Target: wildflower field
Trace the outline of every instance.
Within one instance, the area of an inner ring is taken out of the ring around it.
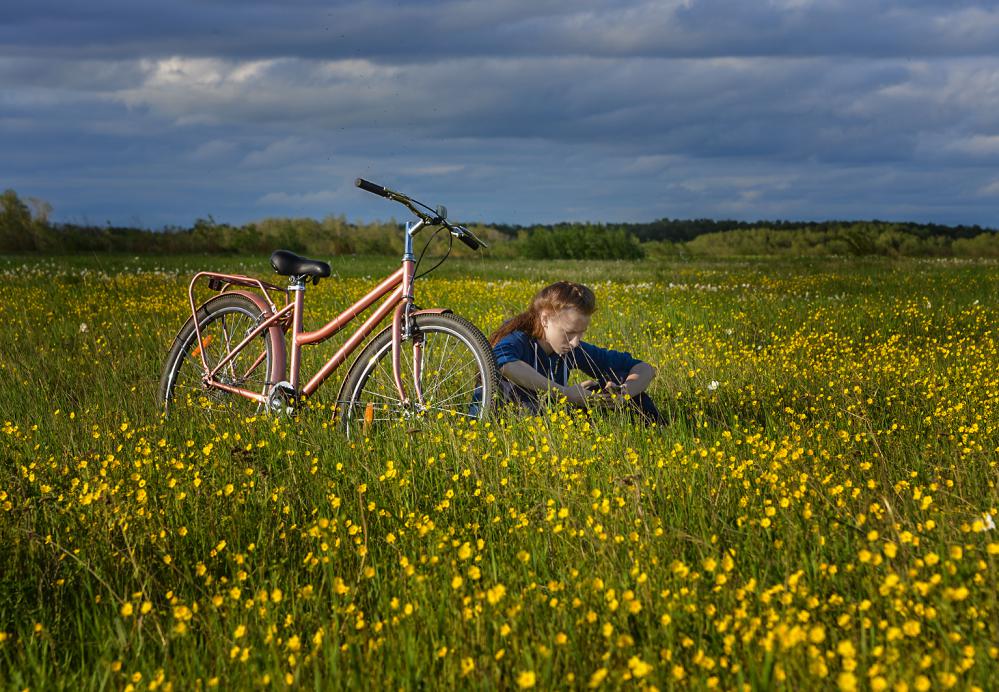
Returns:
[[[558,409],[541,418],[505,416],[480,424],[435,419],[350,441],[329,421],[341,371],[296,418],[255,415],[160,417],[154,399],[163,358],[185,315],[186,283],[197,268],[221,268],[270,277],[266,258],[18,258],[0,258],[0,676],[1,689],[399,688],[994,689],[999,676],[999,491],[999,266],[993,263],[889,260],[564,262],[452,261],[417,286],[421,305],[450,307],[488,333],[548,281],[567,278],[591,284],[599,300],[587,341],[633,352],[659,369],[651,391],[671,423],[663,428],[634,427],[618,414],[585,416]],[[390,259],[333,259],[336,277],[308,290],[306,327],[315,329],[395,266]],[[303,365],[308,372],[334,345],[314,347]]]

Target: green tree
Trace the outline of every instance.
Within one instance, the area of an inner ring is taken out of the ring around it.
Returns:
[[[15,191],[7,188],[0,197],[0,250],[11,252],[30,251],[36,249],[31,213],[27,205],[20,199]]]

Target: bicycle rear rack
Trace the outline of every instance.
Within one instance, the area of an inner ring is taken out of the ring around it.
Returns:
[[[189,286],[189,300],[192,312],[192,316],[197,326],[197,308],[194,296],[195,286],[200,279],[207,279],[207,288],[220,294],[226,292],[232,288],[238,286],[258,289],[273,314],[278,312],[278,308],[270,297],[270,291],[285,295],[285,305],[290,301],[290,293],[287,288],[268,283],[252,277],[214,272],[203,271],[196,274],[192,279]]]

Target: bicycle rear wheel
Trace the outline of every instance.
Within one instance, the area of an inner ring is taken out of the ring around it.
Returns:
[[[215,388],[208,388],[203,384],[204,368],[201,357],[202,351],[208,366],[212,369],[233,351],[262,320],[263,314],[258,306],[246,296],[233,293],[220,295],[206,302],[197,312],[201,341],[190,317],[176,337],[165,364],[159,385],[158,402],[165,413],[170,414],[179,409],[194,410],[208,413],[242,411],[248,414],[260,409],[260,404],[243,396]],[[279,344],[280,328],[273,327],[264,331],[242,349],[215,377],[219,382],[266,396],[271,386],[284,374],[279,372],[283,359],[276,357],[279,352],[283,354],[283,340]]]
[[[391,328],[384,330],[371,341],[351,367],[341,390],[341,422],[348,435],[365,432],[384,424],[401,420],[430,420],[458,417],[469,420],[485,418],[489,415],[498,377],[493,353],[484,335],[469,321],[451,314],[425,314],[413,316],[411,337],[401,343],[400,372],[409,401],[401,401],[393,377]],[[422,391],[422,404],[417,399],[417,390]]]

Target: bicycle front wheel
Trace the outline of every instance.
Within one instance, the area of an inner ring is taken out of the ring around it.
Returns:
[[[206,387],[203,383],[205,373],[202,355],[211,370],[228,357],[263,319],[263,313],[252,300],[240,294],[222,294],[206,302],[197,312],[200,340],[190,317],[178,334],[164,366],[158,394],[158,401],[164,412],[170,414],[181,407],[207,413],[240,411],[250,414],[262,408],[259,403],[244,396],[219,389]],[[266,396],[271,386],[284,374],[276,371],[283,361],[278,352],[283,353],[283,341],[278,341],[281,329],[273,327],[264,331],[245,346],[218,373],[215,378],[221,383]]]
[[[498,377],[494,356],[485,336],[469,320],[447,313],[413,316],[411,336],[400,344],[400,373],[407,395],[407,401],[400,400],[393,373],[391,328],[384,330],[372,340],[352,366],[341,389],[341,421],[348,434],[368,431],[374,427],[398,420],[430,420],[458,417],[468,420],[483,419],[489,415]]]

